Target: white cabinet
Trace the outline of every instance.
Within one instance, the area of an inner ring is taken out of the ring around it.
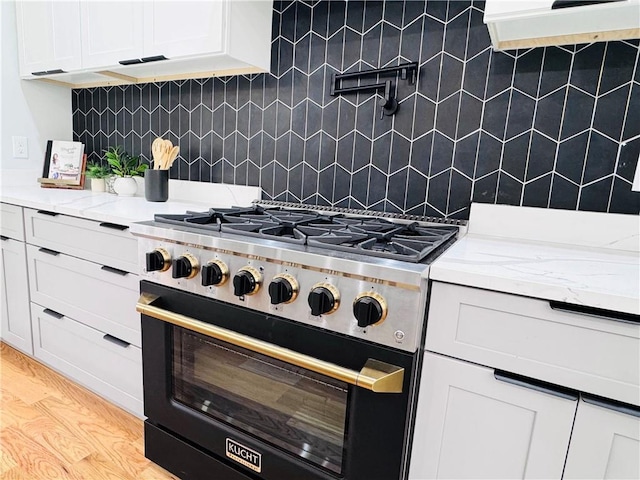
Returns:
[[[82,323],[99,330],[107,332],[120,339],[137,346],[141,346],[140,331],[140,317],[135,308],[138,297],[138,276],[112,267],[58,253],[45,248],[27,245],[31,301],[76,319],[81,319]]]
[[[640,479],[640,409],[627,407],[601,400],[585,397],[580,402],[577,413],[564,474],[564,479]]]
[[[23,242],[2,236],[0,243],[0,291],[2,307],[1,314],[1,337],[3,341],[28,354],[33,354],[31,332],[31,324],[29,308],[29,294],[25,246]]]
[[[82,50],[82,68],[104,68],[118,65],[120,61],[126,61],[143,57],[144,42],[143,15],[144,11],[142,2],[85,1],[80,5],[80,22],[82,34],[81,40]]]
[[[28,354],[32,354],[31,325],[29,307],[29,295],[26,256],[24,240],[24,226],[22,212],[22,207],[3,203],[0,206],[0,299],[0,339]]]
[[[200,1],[182,1],[178,3],[169,1],[147,1],[144,5],[144,57],[149,57],[162,55],[168,58],[172,58],[191,55],[199,55],[222,52],[226,30],[225,22],[220,21],[225,17],[227,5],[221,1],[204,2]]]
[[[30,76],[35,72],[36,74],[54,70],[72,71],[77,70],[81,67],[80,43],[80,25],[79,0],[74,1],[17,1],[16,7],[20,69],[21,76]]]
[[[39,2],[18,2],[18,35],[25,66],[21,71],[23,78],[35,78],[30,74],[37,70],[51,75],[52,68],[72,72],[45,76],[50,79],[80,88],[90,86],[148,82],[269,71],[270,65],[273,2],[268,0],[167,1],[163,0],[135,1],[131,2],[91,1],[59,2],[50,0]]]
[[[35,357],[110,400],[141,416],[143,408],[142,403],[142,370],[141,349],[110,335],[85,325],[50,309],[46,309],[32,302],[32,314],[34,329],[33,338]]]
[[[535,378],[581,391],[635,405],[640,405],[640,323],[630,322],[610,311],[606,316],[587,315],[574,311],[568,311],[569,305],[552,304],[548,301],[438,282],[433,282],[426,338],[427,350]]]
[[[496,377],[492,369],[427,352],[422,372],[409,479],[416,480],[439,478],[474,479],[561,478],[578,398],[534,384],[529,386],[507,375]]]
[[[138,293],[137,241],[128,231],[127,226],[68,216],[46,211],[25,208],[24,212],[31,305],[31,318],[33,333],[33,353],[36,358],[99,394],[137,415],[142,417],[142,375],[140,318],[135,309]]]
[[[626,0],[591,2],[573,2],[549,0],[487,0],[485,6],[484,22],[487,24],[494,48],[501,50],[604,41],[640,38],[640,0]]]

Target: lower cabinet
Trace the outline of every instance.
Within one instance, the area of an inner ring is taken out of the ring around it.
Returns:
[[[75,381],[138,416],[143,417],[142,394],[142,368],[140,318],[135,309],[138,293],[137,264],[130,260],[137,258],[137,241],[128,231],[128,226],[71,217],[40,210],[24,209],[26,236],[26,260],[33,340],[33,356]]]
[[[29,289],[27,271],[27,263],[25,246],[23,242],[9,238],[3,237],[0,243],[0,272],[1,320],[0,329],[2,341],[30,355],[33,354],[31,327],[29,308]]]
[[[617,403],[584,397],[580,402],[577,413],[563,478],[570,479],[640,479],[640,408],[621,405]]]
[[[561,478],[577,405],[577,397],[554,391],[540,385],[528,384],[517,378],[497,373],[493,369],[427,352],[424,363],[417,409],[416,425],[409,479],[416,480],[439,478],[474,479]]]
[[[142,364],[141,349],[129,343],[73,320],[53,310],[31,303],[31,312],[33,323],[33,340],[35,357],[108,399],[142,417]]]

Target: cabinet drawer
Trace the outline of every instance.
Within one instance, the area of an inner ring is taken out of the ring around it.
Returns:
[[[141,346],[140,333],[140,318],[135,309],[138,296],[138,277],[134,274],[114,271],[108,267],[58,253],[50,252],[31,245],[27,245],[28,266],[31,301],[72,318],[77,321],[115,336],[137,346]]]
[[[77,322],[67,317],[46,310],[40,306],[32,303],[31,308],[34,350],[35,357],[111,401],[123,407],[137,415],[142,417],[142,365],[141,350],[135,346],[120,342],[106,335],[102,332]]]
[[[22,208],[14,205],[2,203],[0,206],[0,216],[1,220],[0,225],[0,234],[13,239],[23,241],[25,240],[24,227],[22,213]]]
[[[26,251],[24,242],[8,238],[0,241],[0,336],[2,340],[30,355],[33,355],[32,344],[27,268]]]
[[[25,230],[28,243],[44,247],[73,256],[85,259],[131,272],[138,273],[137,250],[137,240],[128,232],[128,226],[112,224],[56,214],[39,210],[25,209]]]
[[[520,374],[636,405],[640,403],[640,325],[608,318],[552,309],[548,301],[435,282],[432,288],[426,339],[426,349],[432,351]]]

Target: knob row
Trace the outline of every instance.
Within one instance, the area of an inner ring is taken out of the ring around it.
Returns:
[[[229,279],[229,270],[226,264],[220,260],[212,260],[200,268],[197,260],[193,255],[186,253],[171,261],[169,253],[165,249],[158,248],[146,254],[146,271],[165,271],[172,267],[172,278],[194,278],[201,269],[201,282],[203,286],[223,285]],[[357,296],[353,303],[353,314],[357,321],[358,326],[362,328],[382,322],[387,317],[387,309],[386,302],[382,296],[374,292],[364,292]],[[312,315],[316,316],[330,314],[336,311],[340,305],[340,294],[337,288],[329,283],[318,283],[312,287],[307,299]],[[281,273],[273,277],[268,288],[271,304],[292,303],[299,294],[299,285],[295,277],[286,273]],[[233,278],[233,285],[234,295],[240,297],[247,295],[253,295],[258,292],[263,281],[263,276],[258,270],[251,266],[241,267]]]

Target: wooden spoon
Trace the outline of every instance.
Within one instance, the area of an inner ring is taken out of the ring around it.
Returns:
[[[154,162],[154,169],[160,169],[160,164],[161,158],[163,154],[164,148],[164,140],[158,136],[152,143],[151,149]]]
[[[179,153],[179,146],[173,146],[168,155],[166,156],[164,165],[163,169],[169,169],[177,157]]]

